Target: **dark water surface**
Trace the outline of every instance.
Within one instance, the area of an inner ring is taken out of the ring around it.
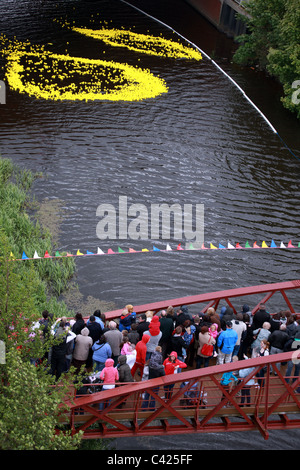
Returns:
[[[37,200],[56,199],[63,201],[64,215],[57,249],[72,252],[113,248],[152,249],[153,243],[163,250],[168,242],[174,247],[183,240],[99,240],[96,235],[98,205],[105,203],[118,206],[119,196],[128,196],[128,204],[139,203],[149,207],[154,203],[205,204],[205,244],[249,243],[300,241],[299,185],[300,161],[291,155],[257,112],[215,66],[205,58],[200,62],[153,57],[103,45],[62,28],[58,20],[67,20],[79,27],[98,27],[99,19],[109,21],[110,27],[128,29],[173,39],[174,33],[120,1],[66,1],[2,0],[0,4],[0,31],[8,37],[45,45],[49,50],[84,57],[101,58],[105,49],[105,58],[140,66],[165,79],[170,91],[160,97],[139,102],[55,102],[36,99],[7,89],[7,104],[0,107],[0,153],[21,166],[43,173],[45,177],[35,183],[34,190]],[[118,309],[127,303],[138,304],[212,291],[299,278],[299,250],[208,250],[165,253],[143,253],[110,256],[77,258],[78,275],[76,280],[83,295],[114,303]],[[234,66],[227,60],[234,48],[233,43],[218,32],[183,1],[135,1],[136,5],[170,25],[213,57],[234,78],[272,123],[289,147],[300,157],[299,121],[282,109],[279,101],[280,87],[253,70],[245,71]],[[208,435],[203,436],[138,439],[127,442],[118,439],[118,448],[169,448],[176,442],[184,448],[239,448],[246,446],[253,448],[271,448],[257,433],[250,443],[245,435]],[[281,448],[299,448],[299,433],[274,433],[274,442]]]

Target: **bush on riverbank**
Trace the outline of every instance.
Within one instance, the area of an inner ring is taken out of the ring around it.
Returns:
[[[74,450],[79,446],[81,435],[72,436],[67,432],[56,434],[58,419],[62,411],[61,404],[72,382],[72,376],[65,376],[58,387],[52,387],[55,383],[54,378],[48,373],[47,362],[36,366],[31,359],[43,358],[55,340],[52,336],[44,337],[41,330],[31,331],[32,324],[40,318],[43,310],[47,308],[54,317],[71,314],[63,303],[58,301],[58,281],[62,278],[62,286],[66,286],[69,278],[75,270],[74,260],[67,259],[18,261],[12,260],[11,253],[18,259],[25,248],[32,256],[32,250],[52,250],[51,235],[42,230],[38,222],[30,219],[27,212],[30,207],[29,189],[34,179],[33,173],[18,170],[9,160],[0,160],[0,335],[0,450]]]
[[[240,35],[237,39],[240,45],[234,56],[234,61],[241,65],[251,65],[266,71],[279,80],[283,87],[284,93],[282,100],[283,106],[296,114],[300,120],[300,5],[299,0],[251,0],[243,5],[249,16],[238,16],[246,23],[249,34]]]
[[[21,258],[24,250],[28,257],[33,257],[36,250],[42,258],[47,250],[50,254],[53,250],[51,234],[46,230],[42,230],[38,220],[31,220],[27,212],[34,207],[34,201],[31,200],[29,191],[34,181],[35,176],[32,172],[25,170],[21,170],[12,164],[10,160],[4,159],[0,159],[0,226],[3,232],[7,237],[10,245],[12,254],[17,258]],[[59,296],[66,288],[75,271],[75,264],[74,259],[65,257],[54,260],[50,259],[45,259],[17,262],[18,266],[18,270],[26,272],[29,265],[34,265],[36,271],[41,280],[45,282],[45,288],[52,294]]]

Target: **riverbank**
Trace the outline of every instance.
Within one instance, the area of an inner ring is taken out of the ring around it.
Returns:
[[[54,317],[68,314],[70,317],[70,312],[64,302],[58,302],[58,298],[67,287],[75,272],[76,268],[75,261],[69,258],[54,259],[37,259],[33,261],[23,262],[13,261],[14,258],[21,258],[24,251],[33,257],[35,251],[40,253],[51,252],[54,248],[53,238],[49,230],[43,228],[38,217],[38,204],[32,195],[31,190],[35,180],[42,177],[40,173],[36,174],[26,169],[22,169],[15,165],[8,159],[0,158],[0,196],[1,200],[0,217],[1,235],[5,238],[10,254],[10,259],[14,262],[13,271],[19,275],[25,277],[34,273],[37,290],[36,295],[36,309],[41,312],[46,309],[52,312]]]

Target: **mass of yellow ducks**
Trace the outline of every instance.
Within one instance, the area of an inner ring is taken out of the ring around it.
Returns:
[[[7,84],[14,90],[40,99],[53,100],[85,100],[138,101],[159,96],[169,91],[165,80],[152,74],[149,69],[144,69],[124,63],[59,54],[45,50],[45,46],[35,46],[27,42],[10,41],[1,36],[2,50],[7,59],[6,74]],[[164,38],[116,29],[104,29],[95,30],[84,28],[71,27],[74,32],[90,37],[114,47],[124,47],[139,53],[154,55],[166,58],[202,60],[201,53],[194,49]]]

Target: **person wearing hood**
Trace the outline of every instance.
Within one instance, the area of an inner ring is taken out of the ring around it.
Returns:
[[[221,323],[221,327],[225,332],[226,330],[226,326],[227,322],[231,322],[234,318],[234,312],[232,308],[230,307],[226,307],[226,310],[222,318]]]
[[[170,375],[176,373],[177,373],[178,369],[182,369],[187,367],[187,364],[179,360],[178,361],[177,353],[176,351],[172,351],[168,357],[164,360],[163,364],[165,371],[165,375]],[[171,398],[174,385],[175,384],[164,385],[165,396],[165,400]]]
[[[104,381],[103,382],[102,391],[115,388],[115,382],[119,380],[119,374],[117,368],[114,367],[114,360],[110,358],[105,361],[105,366],[103,370],[102,370],[100,374],[100,379]],[[99,409],[102,410],[108,406],[110,401],[109,399],[99,404]]]
[[[89,352],[92,347],[93,343],[93,339],[89,335],[89,329],[85,326],[75,338],[75,345],[73,353],[72,364],[76,369],[77,373],[78,373],[81,367],[86,364],[86,362],[89,356]]]
[[[122,382],[133,382],[133,378],[131,374],[131,370],[128,364],[127,363],[127,356],[125,355],[120,355],[118,359],[118,364],[117,368],[119,375],[119,381]]]
[[[160,323],[159,318],[158,316],[154,316],[149,324],[148,330],[143,333],[147,335],[150,337],[149,342],[147,342],[147,349],[146,360],[150,359],[151,355],[155,350],[155,349],[159,344],[159,342],[162,336],[162,333],[160,329]]]
[[[143,374],[143,370],[146,363],[147,343],[149,342],[150,338],[149,334],[144,334],[141,340],[137,343],[136,348],[136,359],[131,371],[132,376],[134,379],[136,371],[139,370],[140,372],[141,378]]]

